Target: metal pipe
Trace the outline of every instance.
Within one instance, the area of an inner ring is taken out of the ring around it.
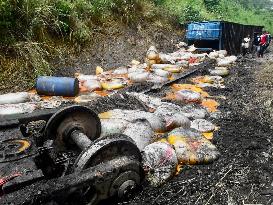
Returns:
[[[91,141],[85,134],[78,130],[76,130],[71,133],[71,138],[75,144],[77,144],[78,147],[82,150],[83,150],[90,146],[92,142]]]

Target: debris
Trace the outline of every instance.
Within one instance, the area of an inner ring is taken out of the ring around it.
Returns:
[[[173,176],[176,172],[176,168],[178,164],[177,156],[176,155],[175,151],[170,144],[161,142],[155,142],[145,147],[142,153],[142,163],[146,177],[147,180],[152,186],[157,187],[163,184]]]
[[[218,158],[220,154],[215,146],[208,140],[204,137],[203,137],[201,133],[194,129],[189,129],[177,128],[168,134],[168,142],[173,145],[174,145],[177,156],[179,163],[186,164],[194,165],[195,164],[207,164],[212,162]]]
[[[123,133],[124,134],[128,136],[132,139],[133,139],[140,151],[141,151],[148,145],[152,142],[152,138],[154,135],[154,133],[150,124],[146,119],[138,119],[129,124]]]
[[[0,96],[0,105],[3,104],[13,104],[22,103],[30,101],[30,94],[26,92],[18,92],[16,93],[9,93],[1,95]]]
[[[211,132],[215,130],[215,126],[210,122],[204,119],[198,119],[194,120],[191,124],[191,128],[193,128],[203,133],[206,132],[206,133]]]
[[[36,82],[36,88],[37,92],[39,95],[56,96],[63,96],[72,97],[76,96],[79,92],[79,82],[77,78],[61,77],[41,76],[43,77],[38,77],[37,81]]]
[[[92,101],[100,97],[102,97],[96,93],[93,92],[88,94],[82,95],[81,95],[75,98],[74,101],[77,103],[83,103]]]
[[[51,109],[59,107],[63,104],[62,103],[66,101],[63,97],[58,96],[54,96],[46,100],[44,100],[38,103],[39,107],[43,109]]]

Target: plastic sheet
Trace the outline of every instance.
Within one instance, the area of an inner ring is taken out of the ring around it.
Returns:
[[[204,137],[203,137],[201,133],[196,130],[192,129],[188,129],[178,128],[169,133],[168,138],[168,142],[173,145],[174,145],[176,153],[179,163],[186,164],[194,165],[195,164],[207,164],[212,162],[218,158],[220,154],[215,146],[208,140]]]
[[[128,136],[132,139],[133,139],[140,151],[141,151],[148,145],[152,142],[152,139],[155,133],[154,133],[150,124],[147,120],[143,119],[138,119],[129,124],[128,125],[123,134],[127,135]]]
[[[167,71],[160,69],[155,69],[154,72],[154,74],[161,77],[168,78],[170,75],[171,74]]]
[[[37,105],[33,103],[20,103],[18,104],[6,104],[0,105],[0,116],[5,116],[19,114],[28,113],[32,113],[37,107]]]
[[[17,93],[9,93],[1,95],[0,96],[0,105],[3,104],[13,104],[22,103],[30,101],[30,94],[26,92],[19,92]]]
[[[178,163],[177,157],[175,151],[172,147],[172,146],[166,143],[159,142],[155,142],[145,147],[142,153],[142,163],[144,170],[146,174],[146,179],[152,186],[157,187],[163,184],[168,180],[175,174]]]

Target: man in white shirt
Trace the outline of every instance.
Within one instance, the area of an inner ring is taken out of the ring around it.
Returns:
[[[243,39],[243,41],[241,45],[242,51],[243,56],[244,56],[249,52],[250,42],[250,35],[247,36],[247,37]]]

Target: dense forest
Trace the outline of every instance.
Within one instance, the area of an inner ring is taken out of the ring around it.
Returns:
[[[273,32],[273,24],[272,26],[273,12],[272,10],[273,2],[270,0],[174,0],[0,0],[0,77],[0,89],[11,75],[15,77],[20,73],[24,73],[24,82],[29,82],[29,86],[33,84],[33,80],[39,75],[45,75],[52,74],[52,67],[49,62],[57,56],[61,55],[67,50],[75,49],[79,51],[84,47],[92,44],[92,39],[100,32],[115,25],[119,25],[131,27],[144,23],[156,26],[176,28],[190,21],[213,20],[224,20],[246,24],[261,25],[265,26],[265,29]]]

